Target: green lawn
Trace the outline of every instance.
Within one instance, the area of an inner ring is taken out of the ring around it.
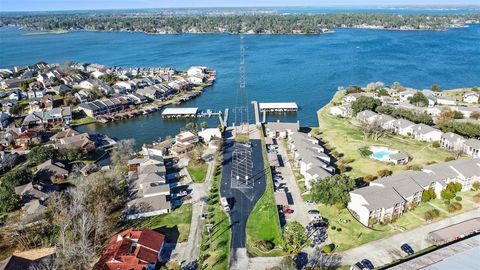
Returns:
[[[273,242],[278,247],[282,241],[282,237],[279,218],[273,192],[273,183],[270,168],[268,161],[263,136],[262,138],[262,146],[264,165],[266,176],[266,190],[255,206],[248,219],[246,227],[247,239],[247,249],[250,254],[254,256],[278,256],[283,254],[283,250],[275,249],[267,253],[261,251],[254,246],[259,241],[264,240]]]
[[[71,126],[76,126],[88,124],[97,122],[96,121],[95,118],[87,116],[79,119],[75,119],[71,121]]]
[[[200,269],[216,269],[221,270],[228,269],[230,254],[230,241],[231,237],[230,220],[228,216],[224,211],[219,201],[219,186],[221,178],[221,165],[215,168],[216,169],[212,184],[211,192],[208,209],[208,217],[205,224],[212,224],[213,230],[209,234],[206,225],[203,229],[199,260]]]
[[[383,137],[376,141],[369,137],[365,139],[363,133],[357,128],[358,123],[352,119],[343,118],[332,116],[328,113],[328,109],[332,106],[332,102],[318,111],[318,114],[321,139],[326,143],[328,147],[343,155],[343,158],[355,160],[347,165],[352,169],[346,173],[354,178],[361,177],[368,175],[376,175],[379,170],[386,169],[394,171],[405,170],[407,166],[389,164],[374,160],[368,157],[362,157],[358,150],[362,147],[375,145],[384,146],[402,151],[408,153],[413,159],[406,165],[415,165],[424,166],[432,162],[440,163],[445,162],[445,158],[453,156],[447,150],[440,148],[433,148],[431,143],[425,142],[421,142],[408,138],[395,135],[390,135]],[[332,101],[339,102],[343,95],[342,91],[337,93]]]
[[[205,180],[208,168],[208,164],[205,162],[195,162],[190,161],[187,170],[190,175],[192,179],[195,183],[203,183]]]
[[[127,222],[125,227],[144,228],[149,228],[160,232],[166,235],[166,239],[170,242],[183,242],[188,240],[189,231],[192,218],[192,203],[187,203],[169,213],[157,216],[150,217],[148,218],[135,220]]]

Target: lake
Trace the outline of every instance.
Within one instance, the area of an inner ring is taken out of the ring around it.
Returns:
[[[301,126],[318,126],[316,111],[329,101],[338,87],[355,84],[364,85],[373,81],[382,81],[389,85],[398,80],[404,86],[429,89],[432,84],[439,84],[445,89],[480,85],[480,25],[474,25],[468,28],[439,31],[392,31],[349,29],[337,29],[335,34],[315,35],[247,35],[244,40],[247,47],[246,59],[247,89],[249,99],[261,102],[297,102],[300,108],[297,114],[283,117],[270,117],[269,120],[300,121]],[[223,110],[228,107],[232,110],[235,105],[235,98],[239,83],[239,36],[224,34],[151,35],[140,33],[74,32],[65,34],[23,35],[28,32],[12,27],[0,28],[0,67],[31,64],[41,60],[51,63],[63,63],[67,60],[119,66],[168,66],[181,71],[193,65],[204,65],[217,70],[217,80],[214,86],[206,89],[201,96],[183,105],[202,109]],[[79,127],[80,131],[104,133],[118,138],[136,138],[137,145],[177,133],[187,120],[163,120],[160,113],[108,124],[96,124]],[[212,118],[208,121],[210,126],[218,126],[218,121]]]

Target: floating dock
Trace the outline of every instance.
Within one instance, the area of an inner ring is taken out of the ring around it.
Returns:
[[[162,113],[162,117],[165,118],[192,118],[197,117],[198,112],[198,108],[196,107],[192,107],[194,108],[166,108]]]
[[[281,102],[279,103],[259,103],[259,108],[260,112],[294,112],[298,111],[298,107],[296,103],[294,102]]]

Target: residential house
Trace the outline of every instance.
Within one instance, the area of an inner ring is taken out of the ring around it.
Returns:
[[[128,97],[132,100],[134,104],[140,104],[148,102],[148,101],[146,97],[136,93],[132,93],[127,96]]]
[[[471,114],[474,112],[480,113],[480,107],[478,106],[467,106],[469,107],[462,106],[458,106],[453,108],[454,110],[459,112],[462,113],[464,118],[470,118]]]
[[[397,119],[391,124],[394,132],[403,136],[409,136],[412,134],[413,128],[415,125],[415,123],[405,119]]]
[[[76,97],[79,103],[85,103],[91,100],[92,97],[91,93],[87,92],[83,90],[81,90],[76,93],[75,92],[75,97]]]
[[[399,96],[400,102],[408,102],[410,98],[414,96],[417,91],[415,90],[405,90],[407,91],[403,91],[399,93]]]
[[[112,270],[114,269],[135,270],[156,269],[157,262],[161,261],[161,254],[165,240],[165,236],[162,234],[149,229],[139,229],[141,230],[128,229],[111,237],[101,258],[93,268],[95,270]]]
[[[440,141],[440,140],[442,136],[443,132],[437,129],[427,125],[423,124],[417,124],[412,127],[412,133],[411,131],[412,136],[415,140],[424,141]]]
[[[50,141],[54,143],[59,142],[61,139],[74,136],[79,134],[77,131],[71,128],[68,128],[58,132],[49,138]]]
[[[90,135],[87,133],[81,133],[83,134],[78,134],[70,136],[65,136],[62,138],[58,139],[55,143],[55,147],[61,149],[76,148],[81,149],[87,152],[93,151],[95,148],[95,142],[90,139]]]
[[[69,173],[69,171],[65,164],[50,159],[41,164],[37,166],[37,170],[35,174],[35,176],[36,180],[42,182],[46,181],[50,181],[52,183],[57,183],[62,182],[68,177]]]
[[[379,115],[375,118],[374,122],[382,128],[386,130],[390,130],[393,129],[393,124],[396,119],[390,116],[391,115],[381,114],[377,114]]]
[[[369,110],[365,110],[358,113],[356,117],[357,120],[363,123],[370,124],[374,123],[378,115],[378,114],[374,112]]]
[[[359,98],[364,95],[362,94],[364,93],[351,93],[346,95],[345,95],[343,99],[344,102],[346,103],[350,103],[354,102]]]
[[[50,91],[54,92],[55,94],[59,95],[73,91],[71,87],[64,84],[60,84],[60,85],[55,86],[50,89]]]
[[[443,163],[439,164],[435,164],[429,165],[423,168],[423,171],[429,173],[430,179],[436,181],[443,189],[448,184],[452,182],[456,182],[462,184],[462,191],[467,191],[471,189],[474,182],[480,181],[480,159],[476,158],[468,160],[456,160]],[[440,195],[440,190],[436,190],[438,198]],[[479,145],[480,147],[480,140]]]
[[[442,134],[440,141],[440,145],[450,151],[463,151],[464,143],[466,141],[465,138],[455,133],[449,132]]]
[[[437,97],[437,101],[436,103],[440,105],[455,106],[457,105],[456,99],[451,97],[443,96],[439,96]]]
[[[289,123],[284,123],[277,121],[279,122],[269,122],[265,124],[265,131],[267,136],[273,138],[287,138],[289,137],[293,134],[299,131],[300,127],[300,126],[299,122]]]
[[[220,128],[207,128],[205,129],[204,129],[198,133],[199,137],[205,142],[208,143],[214,138],[222,139],[222,135],[219,129]]]
[[[27,127],[37,127],[43,125],[44,116],[44,112],[40,111],[36,111],[29,114],[23,119],[22,126]]]
[[[463,152],[473,158],[477,158],[480,157],[480,140],[471,138],[465,141],[464,144]]]
[[[465,91],[463,95],[463,100],[465,103],[476,104],[474,103],[479,103],[480,97],[480,92],[476,91]]]
[[[138,94],[146,97],[153,100],[158,100],[162,99],[163,95],[162,92],[161,92],[153,86],[149,86],[151,87],[147,87],[140,89],[139,89],[135,92]]]
[[[97,87],[97,83],[95,81],[91,80],[85,80],[79,83],[79,87],[83,88],[84,89],[92,90],[96,85]]]
[[[351,109],[344,106],[333,106],[329,109],[329,113],[334,116],[349,117],[352,115]]]
[[[95,104],[91,102],[85,102],[87,103],[83,103],[79,104],[78,108],[83,111],[86,115],[91,117],[95,117],[101,114],[101,109]]]

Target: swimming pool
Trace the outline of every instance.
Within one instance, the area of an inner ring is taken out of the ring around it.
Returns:
[[[390,149],[386,147],[376,146],[374,146],[369,147],[369,148],[372,153],[371,157],[378,160],[387,161],[389,160],[390,155],[395,154],[396,154],[400,151],[396,150]]]

